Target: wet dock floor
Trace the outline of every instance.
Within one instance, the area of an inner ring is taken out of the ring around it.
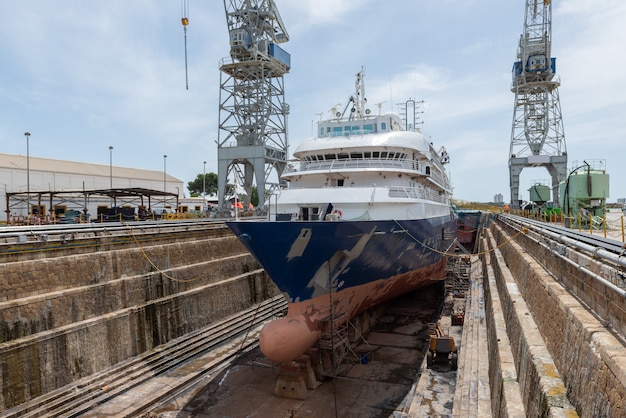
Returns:
[[[425,368],[425,356],[428,340],[428,323],[437,321],[441,313],[443,298],[441,286],[432,286],[427,289],[399,298],[387,307],[382,316],[362,342],[353,346],[355,352],[368,352],[367,362],[353,362],[345,365],[338,377],[325,378],[315,390],[308,390],[305,399],[288,399],[273,394],[280,368],[264,357],[258,349],[243,356],[232,366],[210,382],[175,399],[166,406],[155,411],[150,415],[165,418],[180,417],[398,417],[438,415],[445,416],[451,414],[456,372],[435,367],[431,370]]]

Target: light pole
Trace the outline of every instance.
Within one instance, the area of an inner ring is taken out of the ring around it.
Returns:
[[[113,189],[112,174],[112,154],[113,146],[109,146],[110,156],[110,189]]]
[[[163,179],[164,188],[163,211],[164,212],[165,212],[166,202],[166,195],[165,197],[166,189],[166,161],[167,155],[165,155],[163,156],[164,160]]]
[[[203,191],[202,195],[203,199],[203,203],[202,208],[203,212],[205,211],[206,199],[205,194],[205,190],[206,172],[206,161],[204,161],[203,170]]]
[[[112,171],[112,154],[113,146],[109,146],[110,156],[110,180],[111,204],[113,207],[114,203],[113,194],[112,188],[113,190]]]
[[[31,134],[29,132],[25,132],[24,134],[26,138],[27,150],[27,196],[28,202],[27,200],[28,215],[30,216],[31,212],[30,201],[30,183],[29,162],[29,138]]]

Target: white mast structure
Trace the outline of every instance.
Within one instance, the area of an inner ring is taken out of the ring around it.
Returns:
[[[516,62],[513,67],[513,77],[511,90],[515,95],[509,162],[511,201],[511,207],[519,207],[521,200],[519,194],[519,175],[525,167],[545,167],[552,178],[552,191],[554,204],[559,205],[559,182],[565,178],[567,173],[567,156],[558,90],[560,79],[555,73],[556,58],[551,58],[551,0],[526,0],[524,31],[520,39]]]

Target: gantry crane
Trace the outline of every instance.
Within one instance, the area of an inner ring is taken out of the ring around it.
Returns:
[[[521,200],[519,196],[519,175],[525,167],[545,167],[552,178],[552,191],[554,203],[558,206],[559,198],[559,182],[565,178],[567,173],[567,156],[558,90],[561,81],[556,74],[556,59],[551,57],[551,0],[526,0],[524,31],[520,38],[516,61],[513,66],[513,77],[511,89],[515,96],[509,163],[511,199],[511,207],[519,207]]]
[[[288,106],[285,102],[283,76],[290,70],[290,55],[277,45],[288,41],[289,37],[274,1],[270,0],[223,0],[230,39],[230,57],[221,61],[218,148],[218,173],[219,207],[221,211],[230,210],[230,203],[228,199],[232,192],[229,182],[243,185],[246,194],[243,200],[246,208],[250,200],[254,178],[258,189],[259,206],[264,207],[266,203],[266,192],[280,186],[280,177],[287,164],[288,150],[287,125]]]

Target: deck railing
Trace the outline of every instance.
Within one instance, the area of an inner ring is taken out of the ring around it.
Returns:
[[[418,161],[406,159],[385,159],[374,158],[370,159],[339,159],[323,161],[293,161],[288,164],[283,174],[312,171],[333,171],[349,169],[358,169],[356,170],[369,169],[400,170],[415,171],[423,175],[419,170],[420,166]],[[435,167],[430,166],[430,173],[425,175],[430,177],[437,183],[442,186],[446,184],[443,174]]]
[[[418,162],[413,160],[379,159],[336,159],[325,161],[300,161],[290,162],[284,172],[285,173],[326,170],[355,169],[397,169],[417,171],[419,167]]]

